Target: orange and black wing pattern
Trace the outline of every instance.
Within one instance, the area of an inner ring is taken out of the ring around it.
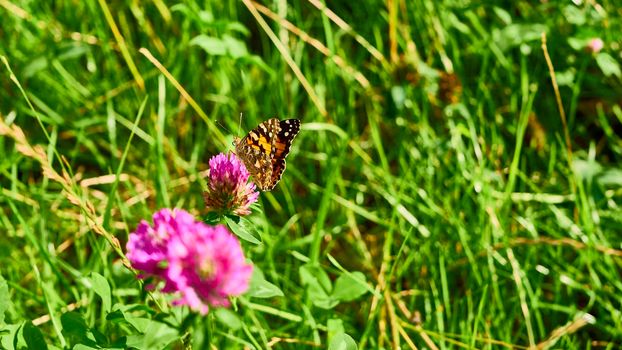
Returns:
[[[241,140],[236,140],[235,143],[237,156],[242,160],[257,186],[263,191],[269,191],[273,189],[280,180],[286,165],[285,159],[289,152],[291,147],[291,143],[300,130],[300,120],[296,119],[289,119],[281,121],[276,118],[272,118],[260,124],[256,128],[252,130]]]
[[[289,119],[280,121],[280,129],[276,136],[273,148],[271,178],[270,182],[271,186],[269,190],[273,189],[280,180],[286,167],[285,159],[289,153],[293,140],[300,131],[300,120],[296,119]]]

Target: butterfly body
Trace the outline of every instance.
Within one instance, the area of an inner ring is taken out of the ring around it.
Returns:
[[[273,189],[281,178],[286,166],[285,159],[289,152],[293,140],[300,130],[300,120],[294,119],[280,120],[276,118],[271,118],[260,124],[256,128],[252,130],[242,139],[234,138],[235,154],[242,160],[257,186],[263,191],[269,191]]]

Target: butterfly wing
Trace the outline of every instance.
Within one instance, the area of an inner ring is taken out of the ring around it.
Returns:
[[[272,118],[260,124],[254,129],[249,132],[244,138],[236,143],[236,154],[242,160],[257,186],[263,191],[274,188],[270,187],[272,176],[272,158],[275,151],[275,146],[276,136],[280,128],[278,119]]]
[[[265,190],[268,191],[272,190],[280,180],[286,167],[285,159],[289,153],[294,138],[296,137],[300,130],[300,120],[296,119],[288,119],[279,122],[279,129],[274,138],[273,146],[273,150],[271,158],[272,168],[268,185]]]

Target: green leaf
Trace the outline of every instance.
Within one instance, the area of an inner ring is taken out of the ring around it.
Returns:
[[[4,322],[4,315],[9,306],[10,302],[10,297],[8,289],[8,285],[5,279],[0,274],[0,324],[1,326]]]
[[[391,91],[391,96],[394,103],[398,110],[402,110],[405,106],[405,104],[407,97],[406,92],[403,86],[396,85],[391,88],[390,93]]]
[[[318,265],[307,264],[299,267],[299,272],[301,277],[301,281],[303,285],[317,285],[328,293],[332,292],[332,284],[330,279],[326,272]]]
[[[248,36],[250,33],[247,27],[243,24],[239,22],[228,22],[226,25],[226,30],[229,32],[236,32],[240,33],[245,36]]]
[[[329,319],[327,322],[327,341],[330,345],[331,342],[335,336],[345,332],[344,326],[343,325],[343,321],[340,319]]]
[[[284,295],[281,289],[275,285],[265,280],[263,273],[255,265],[252,275],[248,292],[246,293],[249,297],[262,298],[280,297],[284,296]]]
[[[92,347],[82,344],[77,344],[71,349],[74,350],[92,350],[101,349],[101,347]]]
[[[62,333],[72,343],[77,344],[79,343],[94,346],[98,345],[90,329],[83,318],[82,314],[74,311],[61,314]]]
[[[328,350],[357,350],[358,348],[356,342],[347,334],[342,332],[334,336],[332,340],[329,345]]]
[[[225,220],[228,226],[234,234],[235,234],[240,238],[244,240],[257,245],[261,243],[261,239],[259,236],[255,236],[243,225],[237,223],[229,217],[225,217]]]
[[[622,170],[618,169],[608,169],[603,172],[597,177],[597,181],[601,186],[608,187],[622,187]]]
[[[493,10],[494,12],[497,16],[503,23],[504,25],[508,25],[512,23],[512,16],[509,12],[502,8],[495,6],[494,5]]]
[[[145,314],[149,315],[154,313],[154,311],[145,305],[131,304],[126,305],[118,304],[113,305],[113,311],[106,315],[106,320],[110,321],[117,324],[128,324],[135,328],[138,332],[143,333],[146,331],[148,325],[152,320],[149,318],[145,317]]]
[[[9,324],[2,327],[0,333],[0,349],[7,350],[14,350],[20,348],[19,335],[22,329],[22,327],[18,324]]]
[[[45,57],[38,57],[30,60],[30,63],[24,67],[23,71],[22,76],[27,79],[30,78],[46,68],[48,68],[49,62],[48,64],[48,59]]]
[[[111,290],[107,280],[100,273],[92,272],[90,276],[90,280],[92,284],[93,290],[96,294],[100,296],[102,300],[102,305],[105,312],[108,313],[111,311]]]
[[[597,162],[592,160],[574,159],[572,164],[575,172],[581,180],[591,180],[596,175],[602,171],[602,166]]]
[[[555,72],[556,79],[559,86],[572,86],[575,82],[576,77],[576,73],[575,70],[571,69]]]
[[[620,79],[622,76],[622,72],[618,62],[611,56],[606,53],[602,52],[597,54],[595,58],[598,65],[601,70],[606,77],[610,77],[610,76],[614,75]]]
[[[522,44],[540,40],[542,32],[547,32],[547,28],[545,25],[534,23],[524,24],[511,24],[498,31],[496,31],[494,37],[497,44],[504,51],[522,45]]]
[[[23,330],[23,336],[26,343],[29,349],[39,350],[43,350],[48,349],[48,347],[40,330],[36,327],[30,322],[29,322],[24,325]]]
[[[218,321],[225,326],[232,330],[237,330],[242,327],[242,323],[240,319],[237,314],[228,309],[222,308],[217,308],[215,312],[215,316]]]
[[[563,10],[563,15],[566,21],[577,26],[581,26],[584,25],[587,19],[586,16],[586,11],[573,5],[569,5],[565,7],[564,6]]]
[[[246,64],[254,65],[260,68],[267,73],[272,76],[276,74],[275,73],[274,69],[267,64],[265,62],[260,56],[254,55],[246,55],[248,56],[243,56],[239,58],[238,62],[240,62]]]
[[[588,43],[590,39],[591,38],[568,37],[567,41],[570,47],[577,51],[583,51]]]
[[[358,271],[347,274],[343,274],[338,278],[336,282],[333,290],[332,297],[340,301],[351,301],[361,296],[367,292],[366,279],[364,274]]]
[[[127,348],[132,348],[148,350],[155,349],[163,349],[165,348],[174,341],[179,339],[179,335],[176,329],[172,328],[166,324],[154,321],[151,321],[146,328],[145,333],[140,335],[128,335],[126,344]]]
[[[227,48],[229,55],[234,58],[239,58],[248,55],[248,51],[245,42],[242,41],[232,36],[228,35],[223,35],[223,41]]]
[[[333,308],[339,304],[339,301],[332,298],[331,296],[327,295],[323,295],[317,294],[313,292],[309,292],[314,305],[319,308],[326,310],[329,310]]]
[[[203,221],[207,224],[214,226],[220,223],[220,219],[221,217],[218,213],[214,212],[209,212],[203,217]]]
[[[225,43],[219,38],[211,37],[204,35],[200,35],[195,37],[190,41],[190,45],[194,45],[200,47],[210,55],[217,56],[221,56],[227,54],[227,47]]]
[[[332,286],[330,279],[324,270],[318,266],[308,264],[300,267],[299,272],[301,276],[302,284],[307,287],[307,292],[314,305],[320,308],[326,309],[330,309],[337,305],[340,302],[331,296]]]
[[[128,316],[124,314],[125,316],[125,320],[137,330],[138,332],[143,333],[146,331],[147,327],[150,323],[152,320],[147,318],[135,317]]]
[[[63,327],[63,334],[84,334],[90,330],[86,323],[81,314],[75,311],[71,311],[61,315],[61,323]]]

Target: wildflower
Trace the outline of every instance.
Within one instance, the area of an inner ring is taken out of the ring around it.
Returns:
[[[601,51],[604,47],[604,43],[602,39],[598,38],[593,38],[588,41],[588,42],[586,46],[586,50],[592,53],[597,53]]]
[[[173,212],[169,209],[162,209],[153,215],[154,226],[152,228],[147,221],[142,219],[135,231],[129,235],[128,241],[126,246],[127,252],[127,257],[135,268],[143,271],[148,275],[157,275],[162,274],[164,270],[160,264],[166,260],[167,250],[167,243],[170,238],[170,233],[177,231],[177,222],[181,222],[194,220],[190,214],[184,211],[176,210]],[[144,275],[138,275],[142,279]]]
[[[151,277],[164,282],[163,293],[176,293],[179,297],[172,302],[176,305],[186,305],[202,314],[206,314],[211,306],[229,306],[229,296],[239,296],[247,290],[252,271],[252,265],[246,263],[239,241],[222,225],[213,227],[194,219],[192,215],[180,209],[163,209],[153,215],[154,225],[150,226],[145,220],[141,221],[135,232],[130,234],[127,246],[127,256],[133,267],[143,271],[139,278]]]
[[[241,216],[250,214],[250,205],[257,201],[259,194],[254,183],[248,182],[249,174],[246,168],[239,158],[233,153],[227,155],[220,153],[209,160],[210,170],[208,188],[203,194],[208,212],[216,212],[221,215],[230,213]]]

